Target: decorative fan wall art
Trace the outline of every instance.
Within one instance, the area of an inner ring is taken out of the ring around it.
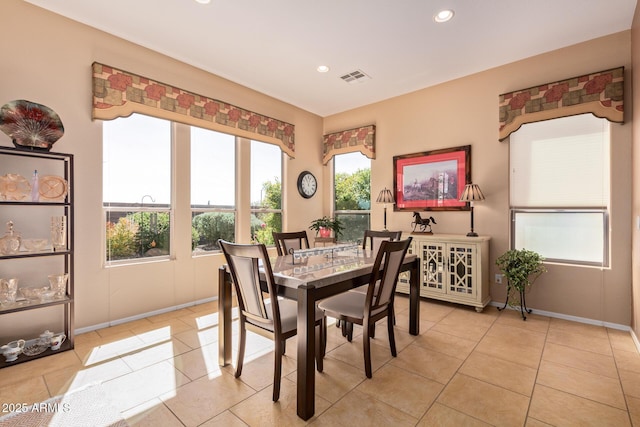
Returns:
[[[46,106],[28,101],[24,100],[16,100],[8,103],[0,108],[0,129],[12,139],[13,143],[18,149],[33,150],[40,150],[49,151],[54,143],[64,135],[64,127],[59,117],[53,110]]]

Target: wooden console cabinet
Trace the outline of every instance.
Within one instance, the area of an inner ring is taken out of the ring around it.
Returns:
[[[436,234],[432,235],[414,234],[403,234],[403,238],[413,237],[412,245],[408,251],[417,255],[420,260],[420,296],[476,307],[476,311],[481,312],[491,299],[489,293],[489,245],[490,237],[485,236],[473,237],[468,237],[464,235]],[[409,293],[408,277],[401,276],[397,286],[397,292]]]

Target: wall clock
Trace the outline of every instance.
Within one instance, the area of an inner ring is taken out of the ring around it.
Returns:
[[[315,177],[311,172],[307,171],[302,171],[299,176],[297,183],[298,190],[301,196],[305,198],[310,198],[316,193],[317,189],[317,181]]]

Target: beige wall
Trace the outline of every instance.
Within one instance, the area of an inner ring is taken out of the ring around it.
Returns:
[[[640,177],[640,129],[637,124],[633,129],[633,183],[632,212],[633,210],[632,223],[632,261],[632,275],[633,279],[632,296],[632,314],[631,327],[637,337],[640,333],[640,231],[638,226],[640,219],[640,185],[638,185]],[[632,25],[631,36],[632,50],[631,48],[632,65],[632,69],[636,68],[640,69],[640,8],[636,7]],[[632,82],[633,92],[631,97],[634,105],[637,101],[640,106],[640,74],[634,71]],[[631,108],[626,108],[626,114],[632,115],[635,123],[640,123],[640,108]]]
[[[88,327],[214,296],[220,256],[192,258],[187,245],[178,241],[175,261],[105,269],[103,265],[103,225],[101,203],[101,123],[91,121],[91,62],[98,61],[289,122],[296,125],[296,159],[284,161],[283,189],[285,230],[306,229],[311,219],[329,212],[331,167],[321,165],[321,134],[373,123],[377,125],[377,159],[372,162],[372,194],[392,184],[392,156],[471,143],[473,180],[481,186],[488,200],[476,208],[476,231],[491,236],[492,261],[508,247],[508,144],[497,142],[497,98],[499,93],[622,65],[630,77],[631,32],[625,32],[508,65],[451,82],[330,117],[322,118],[195,68],[17,0],[4,0],[0,20],[4,36],[0,42],[0,104],[16,99],[26,99],[52,107],[62,118],[67,132],[53,150],[75,154],[76,244],[76,328]],[[584,269],[550,266],[550,271],[537,285],[527,301],[534,308],[624,325],[631,322],[631,232],[631,117],[625,126],[614,125],[613,161],[614,165],[612,220],[613,261],[611,270]],[[176,134],[181,142],[175,160],[180,173],[176,178],[177,191],[176,232],[188,230],[188,130],[178,125]],[[467,233],[469,225],[469,212],[437,212],[435,233]],[[295,178],[305,168],[320,178],[320,195],[306,201],[297,195]],[[389,228],[410,230],[411,213],[389,212]],[[5,315],[0,320],[0,340],[21,335],[15,317],[9,322]],[[372,227],[382,227],[382,206],[373,204]],[[501,300],[505,294],[499,286],[492,286],[493,300]],[[11,146],[9,139],[0,134],[0,145]]]
[[[49,106],[59,114],[65,126],[65,133],[52,150],[75,154],[76,247],[76,328],[88,327],[214,296],[216,292],[217,268],[221,263],[221,255],[192,258],[188,244],[175,240],[177,257],[174,261],[104,269],[103,264],[102,161],[101,122],[91,120],[91,64],[96,61],[140,74],[200,94],[228,102],[296,125],[296,159],[284,161],[284,204],[285,228],[302,229],[324,209],[322,197],[304,200],[296,194],[296,180],[299,172],[308,169],[321,177],[325,169],[321,164],[322,119],[315,115],[159,54],[17,0],[3,0],[0,16],[0,27],[5,35],[0,42],[0,105],[15,99],[25,99]],[[178,125],[177,132],[180,143],[177,150],[176,164],[181,173],[175,178],[177,187],[176,233],[190,232],[188,129]],[[34,311],[20,316],[0,316],[0,341],[35,332],[21,330],[22,318],[34,319]],[[8,137],[0,133],[0,146],[12,146]],[[46,321],[40,321],[38,329],[50,328]],[[0,265],[0,277],[11,274]],[[16,219],[16,226],[25,231],[27,227]],[[39,309],[37,316],[43,317],[47,314]],[[47,282],[44,273],[42,286]]]
[[[627,31],[520,61],[409,94],[324,118],[324,133],[370,124],[376,124],[376,159],[372,163],[372,195],[393,183],[392,156],[436,149],[472,144],[472,181],[480,185],[487,199],[475,205],[475,230],[480,234],[491,236],[491,278],[496,273],[495,258],[509,248],[508,159],[508,143],[498,143],[498,96],[503,93],[620,66],[626,66],[626,91],[630,94],[630,32]],[[527,300],[530,308],[628,326],[630,321],[631,273],[630,240],[631,210],[631,116],[627,114],[625,125],[612,124],[612,149],[611,268],[606,270],[548,265],[549,272],[537,281]],[[469,212],[433,212],[437,225],[433,227],[435,233],[466,233],[469,229]],[[411,212],[391,212],[388,216],[388,228],[410,230]],[[491,294],[494,301],[504,301],[504,286],[491,285]],[[372,224],[382,224],[382,208],[373,204]],[[630,105],[631,97],[627,95],[626,103]]]

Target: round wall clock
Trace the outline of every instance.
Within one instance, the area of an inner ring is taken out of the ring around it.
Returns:
[[[299,176],[297,183],[298,190],[301,196],[305,198],[310,198],[316,193],[317,189],[317,181],[315,177],[311,172],[307,171],[302,171]]]

